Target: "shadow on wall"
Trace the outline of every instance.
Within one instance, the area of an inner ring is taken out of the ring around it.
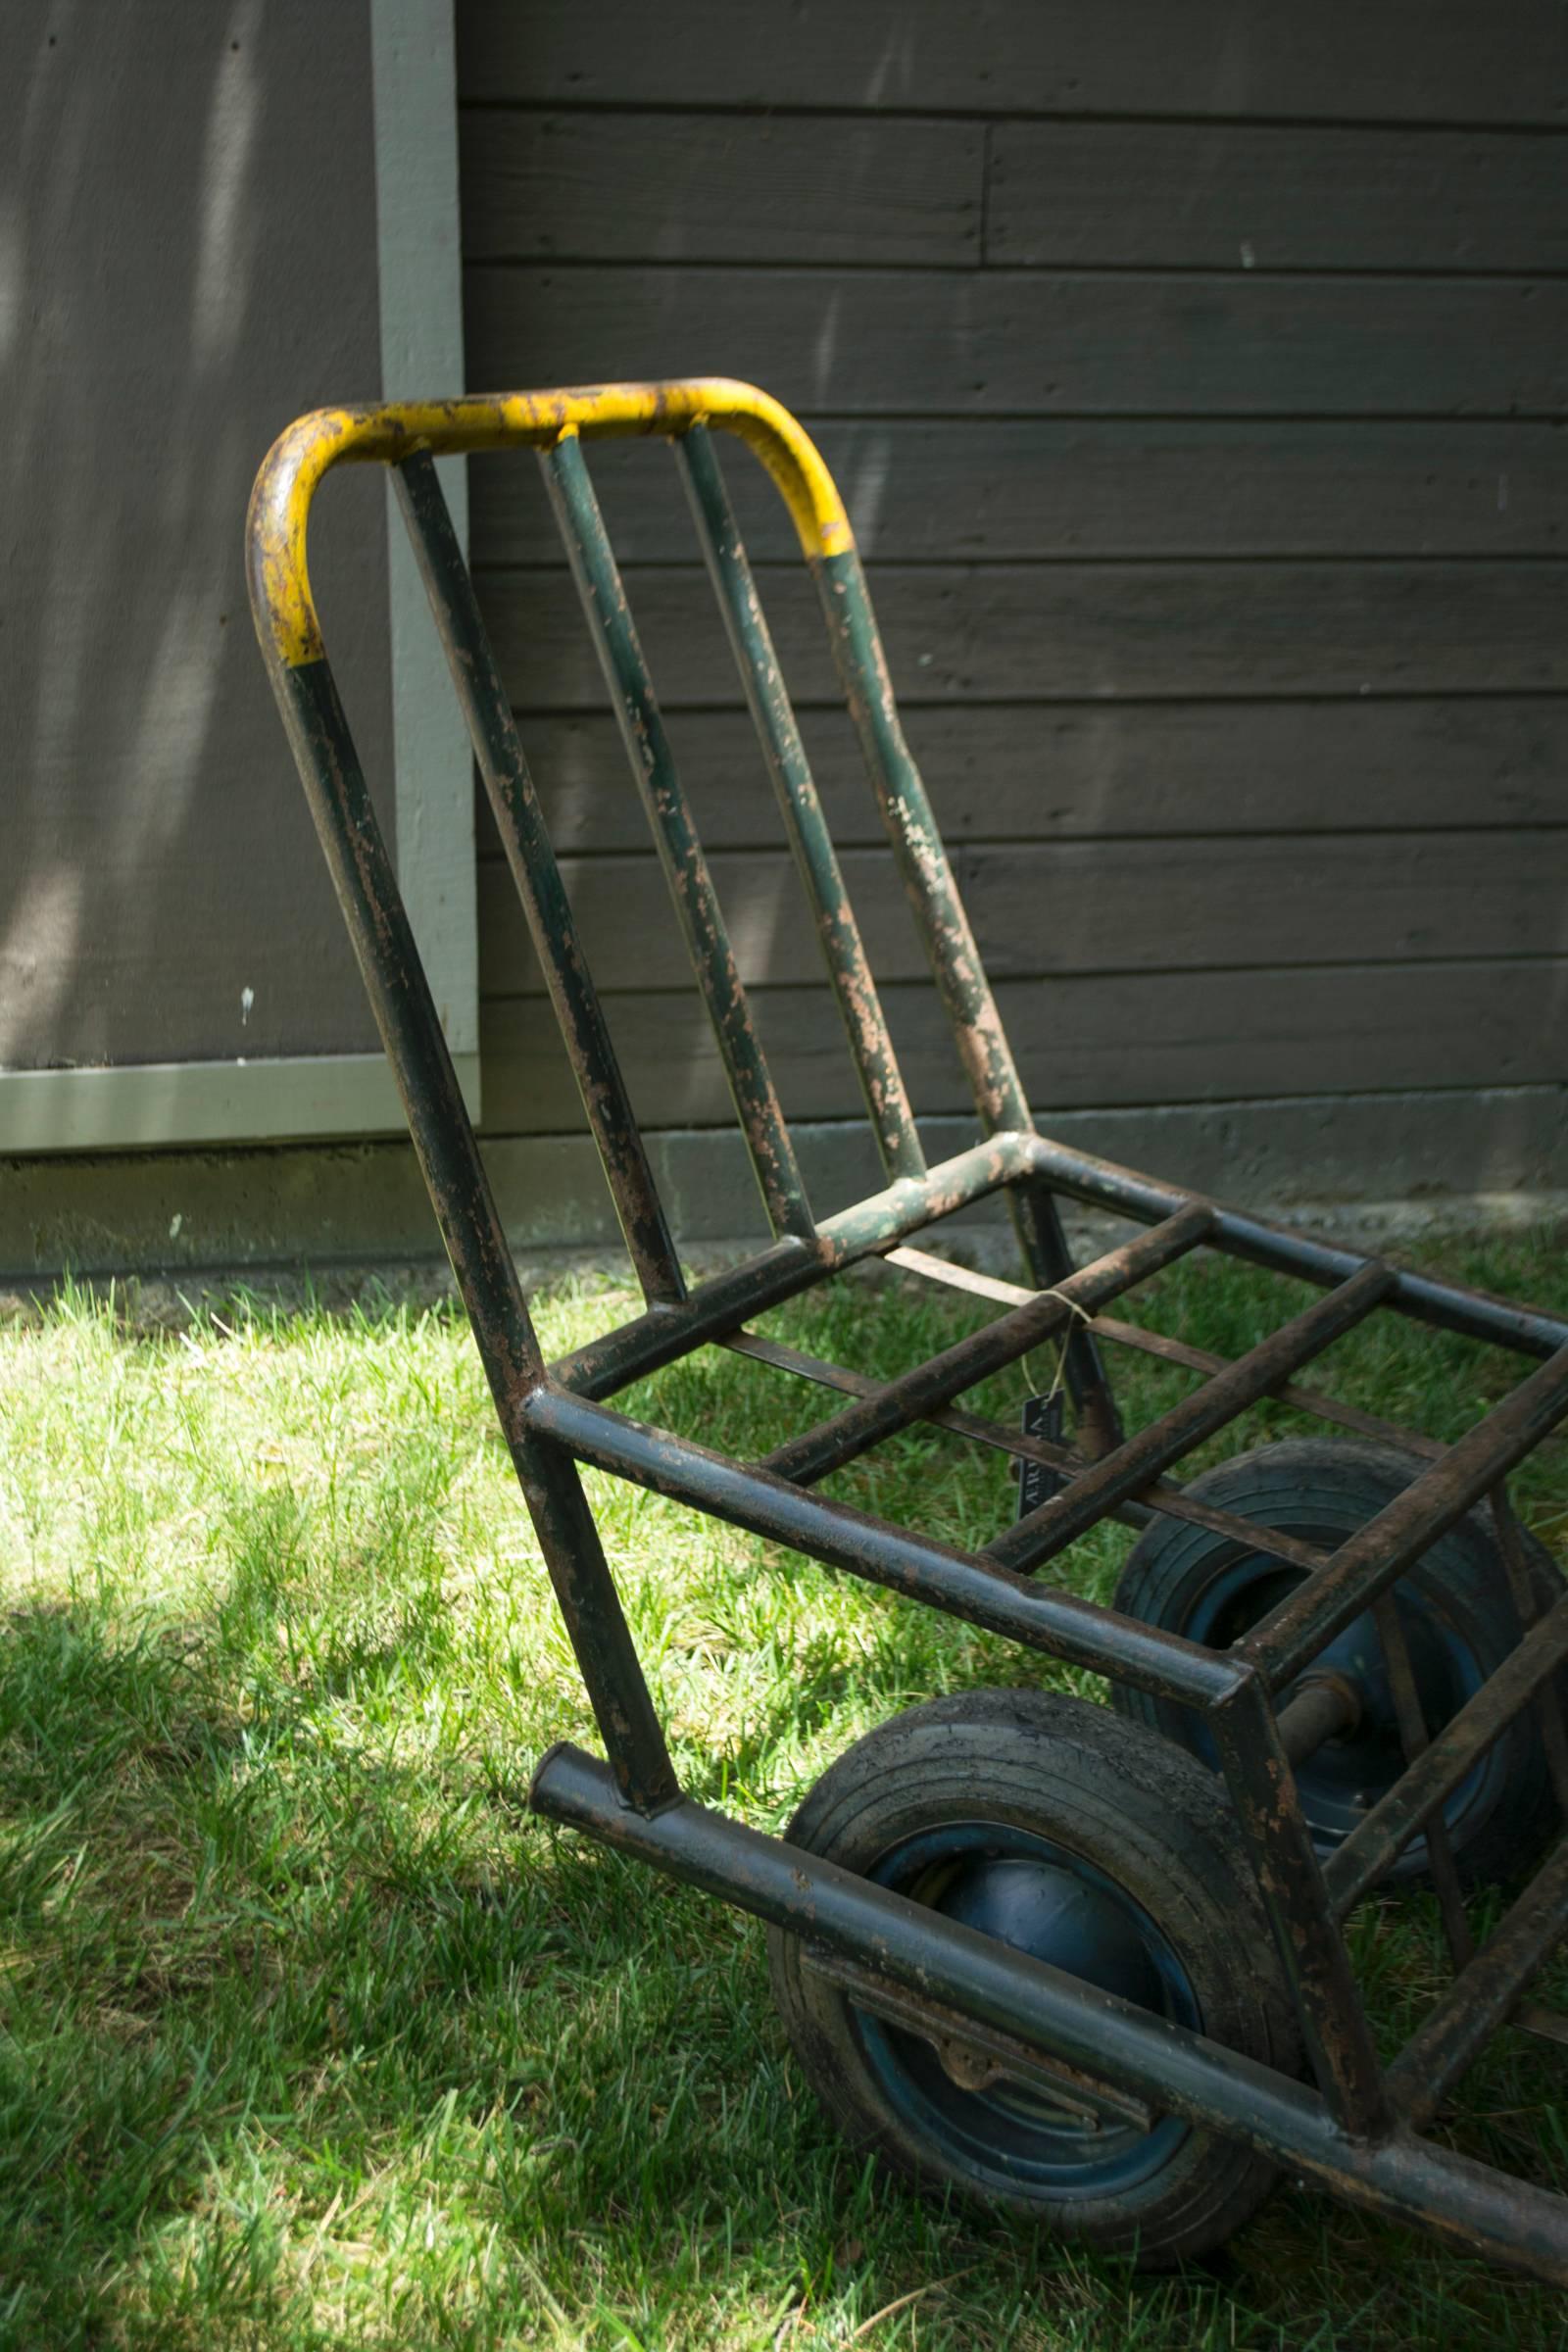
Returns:
[[[242,573],[244,510],[255,468],[275,432],[307,407],[377,394],[380,378],[368,9],[293,0],[141,0],[131,9],[89,0],[11,0],[0,106],[0,379],[6,387],[4,600],[0,614],[0,716],[8,754],[0,896],[0,1064],[21,1068],[364,1049],[374,1039],[254,641]],[[312,565],[368,771],[391,804],[383,488],[368,475],[332,485]]]

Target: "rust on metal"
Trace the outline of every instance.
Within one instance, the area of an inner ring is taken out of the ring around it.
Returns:
[[[1299,2021],[1312,2069],[1329,2106],[1345,2132],[1357,2139],[1377,2138],[1389,2128],[1392,2111],[1349,1955],[1329,1905],[1321,1870],[1298,1795],[1295,1777],[1261,1675],[1249,1670],[1206,1717],[1286,1974],[1296,1993]]]
[[[1277,1728],[1281,1747],[1294,1769],[1316,1752],[1325,1742],[1352,1735],[1363,1713],[1362,1696],[1352,1682],[1339,1673],[1320,1671],[1304,1677],[1288,1702],[1278,1711]]]
[[[1419,2130],[1437,2116],[1450,2086],[1475,2059],[1568,1930],[1568,1838],[1565,1835],[1476,1956],[1464,1967],[1388,2071],[1388,2092],[1396,2108],[1407,2125]]]
[[[1568,1596],[1519,1530],[1503,1482],[1568,1410],[1568,1321],[1369,1257],[1040,1136],[900,718],[845,507],[808,434],[767,395],[728,379],[697,378],[319,412],[288,428],[264,464],[252,501],[248,556],[257,634],[515,1469],[609,1761],[552,1749],[535,1776],[535,1808],[796,1933],[858,2004],[929,2040],[952,2080],[974,2090],[1016,2082],[1089,2128],[1174,2116],[1237,2140],[1352,2200],[1568,2285],[1568,2203],[1418,2136],[1490,2034],[1507,2020],[1562,2040],[1568,2024],[1525,1997],[1568,1923],[1568,1829],[1483,1947],[1474,1951],[1441,1807],[1499,1732],[1530,1709],[1568,1826]],[[1292,1991],[1315,2089],[853,1875],[694,1805],[683,1795],[580,1474],[584,1464],[660,1493],[886,1591],[1191,1712],[1210,1739]],[[332,466],[390,466],[554,1009],[647,1303],[643,1312],[545,1365],[325,654],[305,562],[312,500]],[[556,862],[523,749],[431,464],[435,455],[511,446],[539,454],[598,658],[776,1237],[770,1246],[690,1290]],[[701,542],[826,961],[887,1181],[866,1200],[812,1216],[581,452],[585,440],[631,434],[676,443]],[[899,870],[973,1096],[982,1140],[928,1168],[752,574],[712,454],[721,429],[760,457],[791,513]],[[1412,1456],[1412,1484],[1334,1552],[1201,1501],[1175,1472],[1267,1397]],[[1140,1528],[1163,1514],[1299,1574],[1296,1590],[1231,1650],[1150,1626],[1030,1573],[1109,1518]],[[1293,1375],[1373,1307],[1536,1359],[1541,1366],[1452,1447],[1362,1413]],[[1066,1476],[1066,1489],[986,1548],[950,1544],[816,1493],[813,1482],[915,1422]],[[1005,1310],[982,1331],[880,1382],[749,1330],[763,1311],[877,1257],[989,1299]],[[1518,1644],[1446,1723],[1428,1723],[1396,1598],[1399,1580],[1435,1539],[1485,1500],[1519,1624]],[[714,1343],[843,1396],[842,1409],[758,1465],[609,1405],[632,1382]],[[1457,1973],[1401,2054],[1379,2066],[1342,1921],[1424,1829]],[[1103,1310],[1199,1245],[1316,1286],[1324,1297],[1234,1361]],[[1325,1865],[1316,1856],[1296,1781],[1306,1758],[1354,1730],[1363,1694],[1321,1650],[1363,1612],[1375,1612],[1405,1756],[1403,1772]],[[1048,1336],[1058,1339],[1076,1422],[1071,1445],[1007,1429],[956,1400]],[[995,1194],[1012,1213],[1028,1284],[964,1273],[918,1246],[927,1229]],[[1124,1437],[1101,1347],[1140,1349],[1200,1379],[1172,1410]],[[1109,1210],[1147,1230],[1080,1269],[1066,1249],[1059,1198]]]
[[[1568,1597],[1566,1593],[1440,1732],[1426,1739],[1404,1774],[1356,1826],[1324,1867],[1327,1884],[1336,1910],[1346,1912],[1384,1878],[1410,1839],[1416,1836],[1516,1715],[1568,1660]]]
[[[1112,1505],[1139,1494],[1149,1481],[1275,1389],[1295,1369],[1322,1351],[1387,1298],[1395,1280],[1390,1269],[1377,1263],[1366,1266],[1281,1328],[1114,1451],[1099,1459],[1064,1491],[1051,1498],[988,1547],[990,1555],[1012,1567],[1033,1567],[1054,1555],[1089,1530]]]
[[[1436,1539],[1459,1519],[1568,1413],[1568,1348],[1566,1345],[1516,1388],[1508,1396],[1340,1548],[1323,1577],[1294,1592],[1250,1633],[1243,1646],[1262,1667],[1277,1689],[1295,1677],[1317,1652],[1385,1592]]]
[[[876,1394],[775,1450],[760,1467],[776,1476],[805,1484],[840,1467],[864,1450],[1035,1348],[1073,1320],[1189,1252],[1204,1239],[1209,1219],[1201,1209],[1188,1209],[1148,1233],[1111,1250],[1065,1281],[878,1390]]]

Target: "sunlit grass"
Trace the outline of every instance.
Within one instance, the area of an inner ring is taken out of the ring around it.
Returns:
[[[836,2142],[795,2076],[767,2002],[759,1930],[722,1908],[530,1821],[525,1785],[544,1745],[593,1729],[465,1325],[447,1312],[283,1316],[241,1301],[181,1331],[139,1335],[110,1305],[73,1295],[0,1341],[0,2342],[20,2345],[899,2346],[988,2348],[1561,2344],[1558,2301],[1321,2199],[1281,2191],[1212,2272],[1153,2284],[961,2210],[935,2211],[870,2178]],[[1067,1672],[597,1475],[588,1480],[625,1603],[689,1787],[771,1829],[856,1734],[931,1692],[1012,1679],[1075,1687]],[[1501,1390],[1504,1359],[1382,1317],[1333,1352],[1320,1377],[1354,1401],[1451,1435]],[[1006,1464],[925,1430],[839,1475],[829,1490],[961,1544],[984,1541],[1011,1510]],[[947,1294],[855,1281],[763,1319],[797,1346],[873,1373],[899,1368],[990,1311]],[[714,1444],[756,1454],[831,1405],[762,1367],[709,1350],[636,1391],[636,1410]],[[1540,2180],[1568,2181],[1559,2054],[1506,2037],[1466,2085],[1460,2140]],[[1254,1342],[1295,1297],[1260,1273],[1182,1266],[1149,1291],[1150,1319],[1228,1353]],[[1429,1904],[1365,1911],[1355,1942],[1383,2025],[1407,2027],[1441,1977]],[[1447,1252],[1466,1278],[1568,1306],[1568,1276],[1544,1241]],[[552,1352],[599,1331],[631,1302],[582,1282],[539,1304]],[[1526,1516],[1550,1539],[1568,1505],[1563,1452],[1550,1445],[1520,1483]],[[1134,1418],[1184,1392],[1191,1376],[1122,1356],[1116,1368]],[[1067,1564],[1076,1590],[1107,1594],[1129,1538],[1103,1528]],[[1017,1370],[979,1393],[978,1406],[1011,1417],[1025,1387]],[[1297,1424],[1268,1407],[1250,1438]]]

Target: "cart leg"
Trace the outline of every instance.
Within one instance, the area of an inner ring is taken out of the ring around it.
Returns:
[[[679,1796],[679,1788],[574,1460],[524,1427],[526,1398],[544,1379],[544,1361],[330,669],[325,659],[273,673],[279,704],[374,1014],[402,1094],[412,1138],[516,1469],[622,1800],[649,1814]]]
[[[681,1791],[574,1460],[531,1438],[513,1440],[514,1461],[622,1802],[639,1813],[651,1816],[680,1798]]]
[[[1260,1677],[1244,1682],[1208,1715],[1209,1724],[1284,1967],[1291,1981],[1313,2073],[1339,2126],[1353,2138],[1372,2138],[1387,2130],[1391,2119],[1379,2063],[1348,1954],[1330,1904],[1311,1837],[1298,1802],[1292,1772]]]

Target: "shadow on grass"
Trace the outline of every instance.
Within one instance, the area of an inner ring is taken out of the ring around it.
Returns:
[[[450,1762],[433,1770],[362,1750],[342,1734],[325,1685],[248,1678],[216,1659],[204,1627],[127,1642],[84,1615],[37,1611],[10,1619],[0,1654],[0,1882],[6,1964],[0,1978],[0,2333],[18,2342],[326,2341],[309,2315],[338,2230],[360,2247],[414,2331],[367,2340],[501,2343],[522,2305],[563,2341],[688,2343],[716,2292],[744,2311],[865,2318],[908,2295],[924,2346],[1006,2343],[1349,2346],[1428,2340],[1410,2323],[1424,2296],[1450,2343],[1560,2341],[1554,2299],[1429,2253],[1400,2234],[1313,2201],[1277,2200],[1217,2270],[1160,2283],[1061,2252],[1016,2223],[929,2208],[872,2181],[799,2091],[766,2003],[757,1928],[614,1857],[532,1825],[520,1836],[514,1796]],[[456,2215],[491,2247],[484,2295],[452,2268]],[[304,2278],[300,2246],[326,2245],[316,2283]],[[420,2198],[443,2225],[410,2235]],[[904,2340],[894,2314],[874,2340]]]

